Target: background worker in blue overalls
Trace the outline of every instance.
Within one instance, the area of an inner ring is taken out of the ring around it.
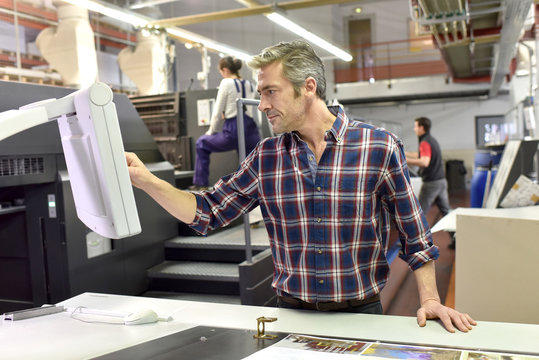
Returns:
[[[242,66],[242,61],[230,56],[222,58],[219,62],[219,71],[223,78],[219,87],[210,122],[210,126],[207,132],[198,139],[196,143],[196,150],[195,173],[193,179],[193,189],[202,189],[208,187],[210,156],[211,152],[221,152],[233,150],[238,150],[237,121],[237,112],[236,99],[240,98],[254,98],[254,87],[249,81],[241,79],[239,72]],[[244,109],[244,127],[246,150],[246,154],[249,154],[260,140],[260,136],[256,124],[253,119],[252,108],[250,107]],[[223,127],[221,132],[217,132],[218,124],[224,119]]]

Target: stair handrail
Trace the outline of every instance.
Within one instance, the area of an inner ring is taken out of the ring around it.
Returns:
[[[238,142],[238,149],[239,161],[240,163],[245,159],[246,155],[246,148],[244,130],[244,106],[258,106],[260,102],[259,100],[244,98],[236,98],[237,112],[237,120]],[[250,223],[249,214],[248,212],[243,215],[244,230],[245,242],[245,247],[246,259],[247,263],[252,263],[252,250],[250,228]]]

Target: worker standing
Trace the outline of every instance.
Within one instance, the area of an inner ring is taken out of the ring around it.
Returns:
[[[238,150],[237,111],[236,99],[241,98],[254,98],[254,87],[249,81],[241,78],[239,71],[242,66],[242,61],[227,55],[219,61],[219,71],[223,78],[220,84],[213,110],[208,131],[197,140],[196,149],[195,172],[191,189],[198,190],[209,187],[209,176],[210,154],[214,152],[223,152],[233,150]],[[246,155],[252,151],[260,139],[258,129],[253,119],[252,109],[244,108],[244,127]],[[219,124],[224,120],[222,131],[218,132]]]

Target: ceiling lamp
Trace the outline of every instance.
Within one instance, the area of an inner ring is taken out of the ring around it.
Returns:
[[[252,56],[241,51],[209,39],[179,28],[174,27],[172,28],[166,28],[167,33],[174,37],[182,39],[187,40],[192,43],[199,43],[206,47],[206,48],[214,50],[221,53],[231,55],[246,62],[250,61],[252,58]]]
[[[154,19],[108,4],[93,0],[63,0],[69,3],[109,17],[129,24],[135,27],[143,27],[154,20]],[[241,51],[191,32],[175,27],[168,27],[164,29],[172,36],[184,41],[199,43],[211,50],[221,53],[232,55],[245,61],[249,61],[252,57],[248,54]]]
[[[349,54],[321,38],[298,25],[290,20],[279,14],[274,12],[275,13],[266,14],[265,16],[272,21],[286,29],[291,31],[323,49],[333,54],[343,60],[349,62],[354,58]]]
[[[148,23],[148,20],[141,16],[135,13],[126,12],[126,11],[120,8],[94,1],[88,0],[66,0],[64,1],[73,5],[85,8],[91,11],[96,12],[109,17],[132,25],[135,27],[141,27]]]
[[[177,0],[149,0],[147,1],[141,1],[133,4],[128,7],[132,10],[139,9],[147,7],[159,5],[172,2],[179,1]]]

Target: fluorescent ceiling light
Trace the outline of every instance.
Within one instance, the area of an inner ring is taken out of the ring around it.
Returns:
[[[167,3],[179,1],[180,0],[149,0],[147,1],[141,1],[129,6],[130,9],[138,9],[153,6]]]
[[[236,57],[242,60],[247,62],[251,60],[252,56],[231,47],[213,41],[213,40],[199,36],[188,31],[176,27],[174,28],[166,28],[167,33],[193,42],[202,44],[206,47],[217,51],[224,54],[228,54]]]
[[[87,0],[63,0],[69,3],[101,14],[120,21],[128,23],[135,27],[142,27],[155,20],[151,18],[108,4],[103,3],[99,1]],[[302,37],[327,51],[348,62],[352,60],[352,56],[349,54],[301,27],[277,13],[266,14],[267,18]],[[247,62],[251,60],[252,56],[241,51],[188,31],[174,27],[164,29],[170,34],[195,43],[199,43],[209,49],[225,54],[231,55]]]
[[[307,40],[325,50],[333,54],[346,62],[350,62],[353,58],[351,55],[333,45],[314,34],[308,31],[300,26],[277,13],[271,13],[265,15],[267,18],[286,29],[291,31]]]
[[[87,0],[65,0],[65,2],[84,8],[121,21],[132,25],[136,27],[141,27],[148,23],[148,20],[138,14],[132,13],[127,12],[119,8],[113,7],[109,5],[105,5],[98,2]]]
[[[143,27],[154,20],[156,20],[112,5],[102,3],[97,1],[85,0],[65,0],[66,2],[101,14],[126,23],[130,24],[135,27]],[[248,62],[253,57],[241,51],[188,31],[175,27],[171,28],[164,28],[170,34],[195,43],[199,43],[209,49],[225,54],[231,55]]]

